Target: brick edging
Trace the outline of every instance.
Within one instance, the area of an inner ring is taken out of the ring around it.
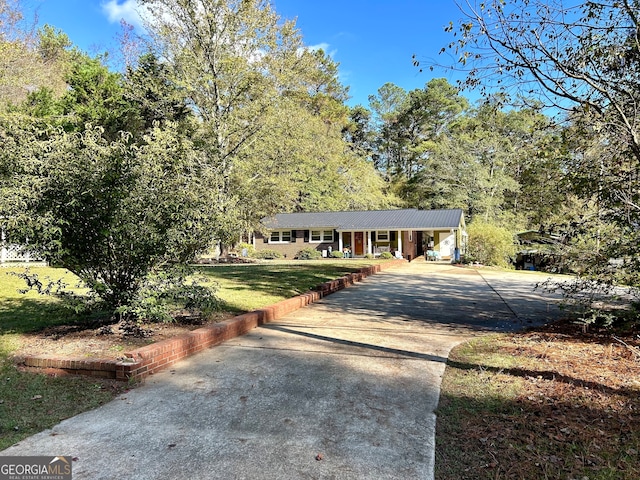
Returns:
[[[278,319],[309,304],[316,302],[325,296],[350,286],[369,276],[398,265],[406,264],[406,260],[394,260],[362,268],[355,272],[334,280],[323,283],[310,292],[237,316],[219,323],[206,326],[181,335],[160,341],[125,353],[125,360],[74,358],[59,358],[52,356],[25,356],[20,363],[27,368],[41,370],[53,374],[76,374],[124,381],[140,380],[169,366],[182,359],[228,340],[244,334],[258,326]]]

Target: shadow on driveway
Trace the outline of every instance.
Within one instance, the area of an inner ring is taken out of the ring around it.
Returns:
[[[77,459],[73,466],[73,480],[89,479],[431,479],[434,473],[435,415],[441,379],[450,348],[480,332],[512,330],[548,321],[558,315],[552,300],[530,292],[535,278],[513,274],[490,276],[453,268],[416,263],[381,273],[284,318],[179,363],[173,369],[150,377],[144,385],[95,410],[73,417],[2,452],[1,455],[70,455]]]

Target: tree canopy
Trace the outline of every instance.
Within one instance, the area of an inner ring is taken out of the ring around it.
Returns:
[[[293,22],[282,21],[265,1],[161,0],[143,2],[154,15],[148,17],[151,40],[146,52],[120,72],[109,69],[104,56],[92,57],[74,48],[63,33],[47,26],[29,37],[16,29],[13,36],[0,38],[0,46],[21,53],[20,62],[5,56],[12,77],[0,80],[16,88],[0,91],[0,135],[5,147],[0,153],[0,219],[10,241],[26,242],[51,261],[71,269],[110,306],[117,309],[132,303],[150,275],[169,265],[187,263],[217,242],[230,246],[244,234],[259,227],[261,217],[282,211],[374,208],[388,204],[381,178],[365,159],[355,154],[342,135],[348,123],[347,90],[337,79],[337,65],[324,52],[305,48]],[[33,72],[53,73],[62,86],[43,80]]]

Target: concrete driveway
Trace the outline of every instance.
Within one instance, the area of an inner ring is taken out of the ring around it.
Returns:
[[[513,330],[552,319],[559,314],[553,300],[533,293],[530,288],[543,277],[530,274],[481,272],[419,261],[381,273],[282,319],[179,363],[175,368],[150,377],[144,384],[102,407],[67,420],[4,451],[0,455],[67,455],[74,456],[73,479],[433,479],[435,416],[440,383],[450,348],[479,332]]]

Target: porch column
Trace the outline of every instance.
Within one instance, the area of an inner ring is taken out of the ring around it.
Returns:
[[[350,247],[352,259],[354,257],[355,253],[355,236],[353,230],[351,233]]]
[[[402,254],[402,231],[398,230],[400,231],[397,232],[398,246],[397,250]]]
[[[367,254],[372,254],[372,246],[371,235],[371,231],[367,231]]]
[[[338,238],[339,236],[338,245],[338,251],[342,253],[344,248],[343,243],[342,232],[340,231],[338,231]]]

